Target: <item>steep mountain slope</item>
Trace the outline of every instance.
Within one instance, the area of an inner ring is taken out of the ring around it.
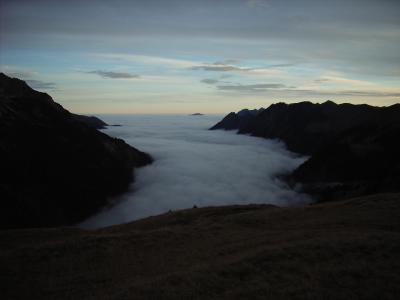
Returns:
[[[263,111],[263,109],[257,110],[252,110],[244,109],[236,113],[232,112],[227,115],[223,120],[212,127],[211,130],[221,129],[230,130],[242,128],[246,128],[249,124],[256,116],[259,113]]]
[[[86,124],[87,125],[92,127],[96,129],[104,129],[109,125],[100,119],[94,116],[88,116],[84,115],[72,114],[75,119]]]
[[[310,155],[329,143],[340,134],[350,129],[368,122],[386,123],[399,121],[400,109],[400,105],[394,105],[390,107],[375,107],[367,105],[337,104],[331,101],[320,104],[314,104],[310,102],[302,102],[290,104],[280,103],[274,104],[265,109],[253,114],[246,114],[242,117],[240,113],[230,113],[220,122],[210,129],[238,129],[240,133],[251,134],[255,136],[283,140],[290,151]],[[230,121],[236,119],[235,122]]]
[[[255,136],[282,140],[291,151],[312,156],[287,179],[293,184],[297,182],[302,183],[305,191],[312,194],[325,201],[347,197],[370,194],[378,192],[389,192],[400,191],[400,124],[400,104],[393,105],[388,107],[375,107],[367,105],[337,104],[330,101],[320,104],[315,104],[308,102],[289,104],[280,103],[272,105],[259,113],[242,118],[239,114],[231,113],[211,129],[238,129],[239,133],[251,134]]]
[[[15,227],[49,226],[71,224],[82,220],[107,203],[107,197],[125,190],[133,178],[133,168],[145,165],[152,161],[150,156],[128,145],[124,141],[110,137],[87,125],[52,100],[49,95],[33,90],[23,81],[0,74],[0,214],[0,228]]]
[[[400,122],[390,122],[386,124],[378,122],[370,122],[348,130],[335,139],[325,147],[318,151],[308,160],[293,172],[290,180],[302,182],[305,192],[316,195],[319,201],[326,201],[345,198],[360,195],[373,194],[379,192],[391,192],[400,191]]]
[[[258,205],[199,208],[170,213],[96,231],[85,231],[73,228],[14,230],[0,232],[0,261],[3,299],[253,299],[372,299],[398,299],[400,292],[400,194],[388,194],[296,208],[281,208],[265,205]]]

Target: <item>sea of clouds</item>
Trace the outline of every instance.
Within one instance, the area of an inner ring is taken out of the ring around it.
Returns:
[[[309,202],[309,197],[292,190],[275,176],[289,172],[302,163],[305,159],[286,150],[283,144],[276,141],[242,135],[237,135],[235,131],[207,130],[220,120],[223,116],[184,116],[104,115],[100,117],[110,124],[121,124],[121,127],[110,127],[104,131],[109,135],[121,138],[135,147],[152,155],[154,159],[154,164],[135,170],[135,180],[128,192],[111,200],[115,205],[104,210],[81,224],[83,228],[95,228],[128,222],[149,216],[164,213],[168,211],[194,207],[215,206],[236,204],[265,203],[283,206],[303,204]]]

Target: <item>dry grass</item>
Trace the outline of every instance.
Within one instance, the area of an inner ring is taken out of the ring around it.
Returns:
[[[315,205],[303,208],[281,208],[257,205],[191,209],[149,218],[128,224],[95,231],[87,231],[71,228],[40,229],[5,231],[0,233],[0,272],[2,299],[375,299],[400,299],[400,194],[386,194],[354,199],[347,201]]]

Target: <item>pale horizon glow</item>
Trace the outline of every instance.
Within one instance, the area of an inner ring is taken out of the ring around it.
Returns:
[[[10,76],[26,80],[32,88],[49,93],[54,99],[70,111],[88,114],[187,114],[198,112],[206,114],[221,114],[246,108],[268,107],[271,103],[308,101],[321,103],[330,100],[335,102],[387,106],[400,102],[400,1],[374,0],[331,1],[303,0],[299,1],[281,0],[163,1],[159,0],[137,1],[120,0],[111,2],[103,0],[83,1],[17,0],[0,0],[0,71]]]

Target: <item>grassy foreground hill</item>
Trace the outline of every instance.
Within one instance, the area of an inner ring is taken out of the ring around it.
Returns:
[[[2,299],[375,299],[400,299],[400,194],[380,194],[361,198],[294,208],[280,208],[268,205],[258,205],[197,208],[169,213],[126,224],[93,231],[87,231],[75,228],[58,228],[9,230],[0,232],[0,264],[2,288]]]

